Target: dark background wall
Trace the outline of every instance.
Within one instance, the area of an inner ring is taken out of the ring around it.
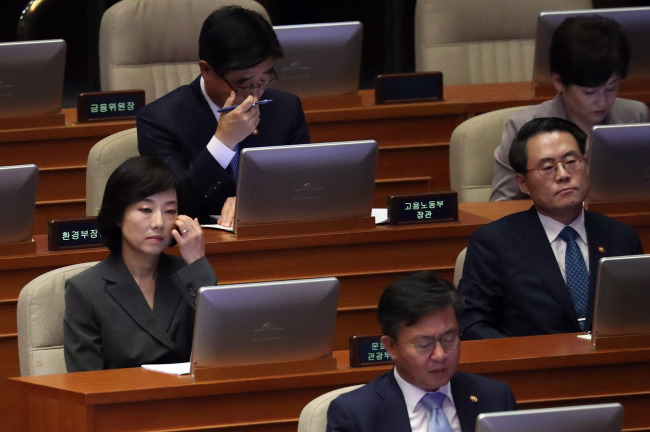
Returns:
[[[413,19],[416,0],[331,0],[320,2],[311,2],[303,0],[258,0],[267,9],[274,25],[344,21],[358,20],[364,24],[364,39],[362,65],[361,88],[373,88],[376,74],[385,73],[410,72],[414,70],[413,31]],[[103,11],[119,0],[42,0],[38,2],[23,0],[0,0],[0,42],[27,39],[63,38],[68,44],[65,92],[65,106],[74,106],[78,92],[99,90],[97,59],[97,39],[99,24]],[[650,6],[650,0],[593,0],[594,7]],[[33,3],[38,5],[35,12],[22,14]]]

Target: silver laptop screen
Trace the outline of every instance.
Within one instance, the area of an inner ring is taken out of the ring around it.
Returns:
[[[338,298],[339,282],[335,277],[226,285],[201,288],[198,292],[192,355],[192,367],[213,367],[314,359],[329,356],[332,350]]]
[[[0,116],[9,117],[55,113],[60,110],[62,102],[66,52],[66,43],[62,40],[41,40],[39,41],[29,41],[0,43]]]
[[[283,57],[273,61],[279,79],[273,87],[302,97],[323,96],[334,96],[352,94],[358,91],[361,65],[363,27],[360,22],[333,23],[275,26],[274,28],[284,53]]]

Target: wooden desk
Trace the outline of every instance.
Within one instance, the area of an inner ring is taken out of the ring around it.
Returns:
[[[295,431],[299,414],[304,405],[317,396],[335,388],[368,382],[378,375],[391,369],[387,367],[348,369],[347,352],[337,352],[338,370],[317,374],[300,374],[251,379],[229,380],[195,383],[190,376],[177,377],[144,370],[140,368],[9,379],[12,395],[12,430],[66,432],[97,431],[135,431],[224,430],[240,432],[261,431],[270,432]],[[510,383],[520,409],[620,401],[625,407],[624,430],[650,431],[650,373],[650,348],[613,351],[593,351],[589,341],[578,339],[576,334],[556,335],[463,342],[459,369],[500,379]]]
[[[449,189],[448,145],[451,134],[455,127],[469,117],[492,110],[541,102],[545,98],[533,97],[530,82],[449,86],[444,89],[445,101],[374,106],[374,91],[362,90],[353,104],[347,99],[304,100],[304,106],[308,128],[313,142],[325,142],[364,139],[375,139],[380,144],[375,199],[375,206],[385,206],[387,195],[399,193],[416,193]],[[24,129],[0,130],[0,152],[3,165],[35,163],[40,169],[35,226],[35,233],[46,233],[47,221],[56,218],[80,217],[85,215],[85,171],[88,152],[97,141],[111,134],[135,126],[135,121],[108,122],[76,124],[76,110],[64,110],[66,115],[65,126]],[[648,103],[650,99],[650,92],[620,94]]]
[[[335,350],[347,349],[349,335],[379,333],[379,327],[376,321],[376,303],[382,291],[397,278],[411,271],[431,269],[452,281],[456,256],[466,245],[469,237],[478,227],[512,212],[527,209],[530,205],[530,201],[511,201],[509,202],[460,204],[459,223],[433,224],[397,227],[383,226],[356,232],[295,236],[276,238],[237,239],[234,235],[221,231],[206,231],[206,254],[221,283],[231,283],[327,276],[337,276],[341,282],[335,338]],[[16,333],[16,301],[23,286],[36,277],[52,269],[67,265],[104,259],[108,252],[103,248],[53,252],[47,251],[46,236],[36,236],[37,253],[10,257],[0,257],[0,378],[19,375]],[[621,220],[636,227],[646,250],[650,250],[650,214],[631,214],[617,216]],[[0,425],[8,416],[11,397],[6,380],[0,380]]]

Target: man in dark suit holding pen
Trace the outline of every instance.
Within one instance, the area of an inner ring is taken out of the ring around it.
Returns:
[[[200,76],[191,83],[175,90],[141,109],[137,119],[139,153],[157,156],[170,166],[180,179],[179,200],[183,212],[204,222],[213,214],[221,214],[221,225],[233,226],[237,170],[239,153],[243,148],[308,143],[310,139],[300,101],[297,96],[270,89],[277,76],[273,67],[273,60],[282,56],[282,51],[272,26],[259,13],[236,6],[226,6],[216,10],[205,20],[199,38]],[[259,99],[269,99],[270,103],[254,105]],[[239,105],[230,111],[218,112],[222,108]]]
[[[329,406],[327,432],[474,432],[477,415],[484,412],[516,410],[515,398],[507,384],[473,374],[456,371],[460,354],[460,334],[455,311],[462,306],[461,298],[452,285],[429,272],[412,273],[388,287],[379,299],[378,316],[383,334],[380,340],[396,364],[394,369],[360,388],[337,397]]]
[[[459,289],[465,298],[466,305],[459,320],[464,339],[475,339],[589,331],[591,327],[598,262],[602,257],[639,254],[643,253],[640,241],[633,227],[600,214],[584,210],[583,203],[589,191],[589,173],[585,154],[586,134],[574,124],[561,118],[538,118],[530,121],[521,128],[510,150],[510,164],[515,169],[517,181],[522,192],[532,197],[533,206],[528,210],[507,216],[476,230],[470,239]]]

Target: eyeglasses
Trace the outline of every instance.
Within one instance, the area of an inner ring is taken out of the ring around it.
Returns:
[[[257,91],[263,92],[273,84],[278,78],[276,73],[274,69],[271,69],[270,73],[271,77],[270,79],[260,81],[257,85],[245,87],[241,87],[235,88],[225,77],[221,76],[221,77],[236,94],[241,97],[246,97],[253,94]]]
[[[527,170],[527,172],[533,171],[537,171],[542,178],[547,179],[553,179],[556,175],[558,167],[560,163],[565,171],[570,174],[580,172],[584,164],[584,158],[577,155],[569,155],[557,161],[548,161],[543,163],[541,167]]]
[[[412,346],[418,355],[425,356],[430,356],[434,351],[438,342],[444,351],[450,351],[458,348],[460,344],[460,340],[462,333],[455,331],[443,334],[439,339],[432,337],[426,338],[420,341],[413,343],[404,342],[404,343]]]

